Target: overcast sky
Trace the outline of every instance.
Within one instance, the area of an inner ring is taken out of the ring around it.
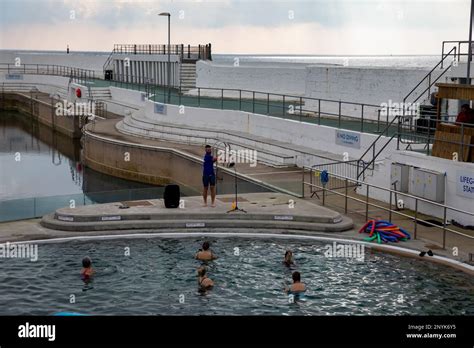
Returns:
[[[212,43],[214,53],[266,54],[342,54],[352,55],[375,54],[440,54],[442,40],[468,40],[470,0],[287,0],[183,0],[179,1],[125,0],[0,0],[0,48],[13,49],[64,50],[68,43],[72,50],[89,50],[110,51],[115,43],[167,43],[167,18],[157,16],[159,12],[166,11],[171,13],[171,42],[185,44]]]

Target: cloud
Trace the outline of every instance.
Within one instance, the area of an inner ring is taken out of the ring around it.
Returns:
[[[172,41],[186,44],[213,43],[216,52],[300,54],[371,54],[438,53],[441,40],[467,40],[469,16],[469,0],[300,0],[291,1],[271,0],[230,0],[198,1],[114,0],[0,0],[0,48],[47,49],[62,49],[69,43],[72,49],[109,51],[115,43],[165,43],[167,36],[167,20],[157,15],[163,10],[172,13],[171,22]]]
[[[194,45],[212,42],[215,53],[228,53],[251,54],[265,53],[270,54],[350,54],[354,55],[373,54],[415,54],[438,53],[440,49],[440,41],[459,36],[456,28],[422,29],[411,29],[401,32],[394,28],[375,30],[371,27],[364,25],[335,28],[328,28],[319,24],[303,23],[289,26],[271,27],[247,26],[227,26],[218,30],[211,28],[194,28],[191,38],[186,27],[176,27],[172,34],[172,41]],[[12,48],[35,49],[52,49],[63,50],[69,43],[71,50],[87,50],[110,51],[115,43],[165,43],[168,34],[164,27],[161,31],[137,28],[129,28],[111,29],[96,25],[77,24],[74,31],[69,31],[69,24],[62,23],[53,27],[45,25],[32,26],[19,26],[13,31],[5,31],[3,46]]]

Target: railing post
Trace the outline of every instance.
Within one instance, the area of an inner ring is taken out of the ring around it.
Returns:
[[[338,127],[340,130],[341,126],[341,102],[339,99],[338,106],[339,104],[338,110],[339,108],[338,113]]]
[[[364,120],[364,104],[361,104],[361,132],[363,132],[364,126],[363,128]]]
[[[460,161],[464,162],[464,131],[464,123],[461,123],[461,143],[460,141],[461,148],[461,152],[460,150],[461,157]]]
[[[389,222],[393,221],[392,220],[392,192],[390,189],[389,193],[390,195],[389,202]]]
[[[345,181],[345,207],[344,209],[346,215],[348,211],[348,180],[346,176]]]
[[[269,103],[270,105],[269,97],[269,93],[267,93],[267,115],[269,115]]]
[[[282,113],[284,118],[286,114],[285,107],[286,109],[285,102],[285,95],[283,95],[283,104]]]
[[[376,169],[375,168],[375,161],[376,143],[374,142],[372,146],[372,158],[371,162],[372,170]]]
[[[395,116],[398,117],[397,122],[398,123],[397,126],[397,150],[401,149],[400,148],[400,140],[401,128],[400,130],[401,118],[400,120],[399,116]],[[387,136],[388,134],[388,127],[387,129]]]
[[[446,226],[447,210],[446,206],[444,206],[443,229],[443,246],[442,244],[443,249],[446,249]]]
[[[200,88],[198,88],[198,107],[200,107]]]
[[[418,207],[418,199],[415,199],[415,207],[414,224],[415,222],[414,229],[414,239],[416,239],[417,235],[417,223]]]
[[[445,43],[443,40],[442,44],[442,48],[441,63],[441,67],[439,68],[443,69],[444,57],[444,47]]]
[[[239,88],[239,110],[242,111],[242,92]]]
[[[300,97],[300,121],[301,123],[302,111],[302,106],[303,102],[302,101],[302,97]]]
[[[253,91],[253,101],[252,112],[255,113],[255,91]]]
[[[377,112],[377,133],[380,133],[380,109],[378,109]]]
[[[323,188],[322,197],[322,204],[324,207],[325,203],[325,192],[326,194],[325,184],[322,184],[322,190]]]
[[[431,84],[431,72],[428,76],[428,94],[427,96],[429,100],[430,98],[430,96],[431,92],[430,94]]]
[[[365,218],[367,222],[368,220],[369,212],[368,214],[369,208],[369,186],[370,185],[366,184],[367,189],[366,190],[366,209]]]
[[[302,198],[306,197],[305,196],[304,178],[304,164],[302,167]]]
[[[321,123],[321,99],[318,99],[318,125],[322,124]]]
[[[224,107],[224,89],[221,89],[221,108],[223,111]]]

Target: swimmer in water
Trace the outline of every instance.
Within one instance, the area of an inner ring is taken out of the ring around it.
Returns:
[[[299,272],[295,271],[292,275],[293,283],[290,287],[285,287],[285,292],[288,294],[295,294],[293,295],[305,293],[304,292],[306,291],[306,287],[304,283],[301,282],[301,276]]]
[[[85,279],[87,279],[91,277],[95,274],[95,271],[92,267],[92,260],[90,259],[91,258],[87,256],[83,258],[82,263],[83,267],[81,270],[81,277]]]
[[[207,272],[206,268],[202,266],[203,267],[199,267],[197,271],[198,275],[198,281],[199,289],[202,291],[208,290],[214,286],[214,281],[213,283],[212,279],[208,278],[206,274]]]
[[[196,253],[195,257],[197,260],[206,261],[210,261],[216,259],[218,258],[216,257],[210,249],[210,243],[206,241],[205,241],[202,246],[202,249],[201,249]]]
[[[285,253],[283,264],[288,267],[294,265],[293,256],[293,254],[291,250],[287,250]]]

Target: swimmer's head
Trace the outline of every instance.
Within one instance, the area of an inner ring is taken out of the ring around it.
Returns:
[[[210,243],[206,241],[205,241],[202,246],[202,249],[205,251],[209,249],[210,247]]]
[[[205,276],[206,272],[206,268],[202,266],[203,267],[199,267],[197,271],[199,277],[201,277]]]
[[[87,268],[91,267],[92,261],[90,258],[90,257],[87,256],[83,258],[82,263],[82,264],[84,268]]]
[[[301,280],[301,276],[299,272],[295,271],[296,272],[293,272],[292,276],[293,282],[300,282]]]
[[[285,260],[291,260],[293,255],[293,254],[291,250],[287,250],[285,253]]]

